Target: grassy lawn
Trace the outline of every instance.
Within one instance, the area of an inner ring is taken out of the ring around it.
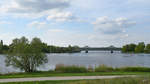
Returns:
[[[67,81],[47,81],[33,82],[25,82],[11,83],[2,83],[5,84],[150,84],[150,77],[142,77],[138,78],[123,78],[109,79],[94,80],[81,80]]]
[[[150,73],[148,72],[94,72],[80,73],[65,73],[51,72],[35,72],[33,73],[18,73],[14,74],[16,73],[12,74],[0,75],[0,79],[9,78],[21,78],[36,77],[54,77],[57,76],[55,77],[60,76],[94,76],[109,75],[150,75]]]

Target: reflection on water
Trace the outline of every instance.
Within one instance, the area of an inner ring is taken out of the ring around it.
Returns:
[[[51,54],[47,54],[49,62],[47,64],[43,65],[38,68],[40,70],[47,70],[54,69],[56,64],[60,64],[73,65],[82,65],[87,66],[91,65],[93,66],[97,66],[101,64],[103,64],[114,67],[129,66],[141,66],[150,67],[150,54],[123,54],[119,52],[114,52],[112,55],[110,52],[106,51],[90,51],[89,53],[85,53],[85,52],[69,54],[68,53],[56,54],[57,53]],[[3,73],[12,72],[16,72],[20,71],[11,67],[6,67],[5,64],[4,59],[5,61],[5,57],[4,55],[0,55],[0,72]]]

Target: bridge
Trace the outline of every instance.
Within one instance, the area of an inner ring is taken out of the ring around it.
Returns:
[[[116,47],[112,46],[108,47],[89,47],[87,46],[79,49],[81,49],[81,51],[86,51],[84,52],[88,53],[88,51],[111,51],[112,54],[114,50],[115,51],[121,51],[121,48]]]

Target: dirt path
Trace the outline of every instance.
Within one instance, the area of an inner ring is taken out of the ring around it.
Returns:
[[[114,78],[127,77],[136,77],[134,75],[130,76],[132,75],[129,76],[128,75],[124,76],[79,76],[65,77],[45,77],[31,78],[18,78],[4,79],[0,79],[0,83],[9,82],[21,82],[34,81],[42,81],[55,80],[76,80],[89,79],[109,79]]]

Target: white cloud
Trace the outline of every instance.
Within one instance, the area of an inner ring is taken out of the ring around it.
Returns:
[[[59,11],[54,11],[52,12],[51,12],[49,16],[48,15],[47,20],[54,20],[60,22],[69,21],[73,21],[78,19],[74,16],[73,15],[71,12],[67,12]]]
[[[48,15],[49,11],[58,10],[63,10],[64,8],[68,8],[70,5],[70,1],[68,0],[7,0],[5,1],[1,1],[4,2],[0,4],[0,8],[1,12],[0,10],[1,15],[12,15],[16,17],[31,17],[36,18],[41,17],[47,15]]]
[[[29,24],[27,26],[31,28],[33,27],[36,28],[42,28],[46,26],[48,24],[45,22],[34,21]]]
[[[69,4],[68,0],[41,0],[43,1],[39,0],[10,0],[12,1],[8,2],[8,4],[5,4],[1,6],[2,8],[6,10],[6,12],[17,13],[38,13],[54,9],[61,9],[65,8],[69,6]]]
[[[128,28],[132,26],[133,25],[135,25],[135,22],[131,21],[130,21],[126,18],[121,18],[111,19],[106,16],[102,17],[97,18],[95,22],[93,22],[93,26],[94,25],[96,31],[98,31],[103,34],[111,35],[115,35],[124,33],[126,28]]]

